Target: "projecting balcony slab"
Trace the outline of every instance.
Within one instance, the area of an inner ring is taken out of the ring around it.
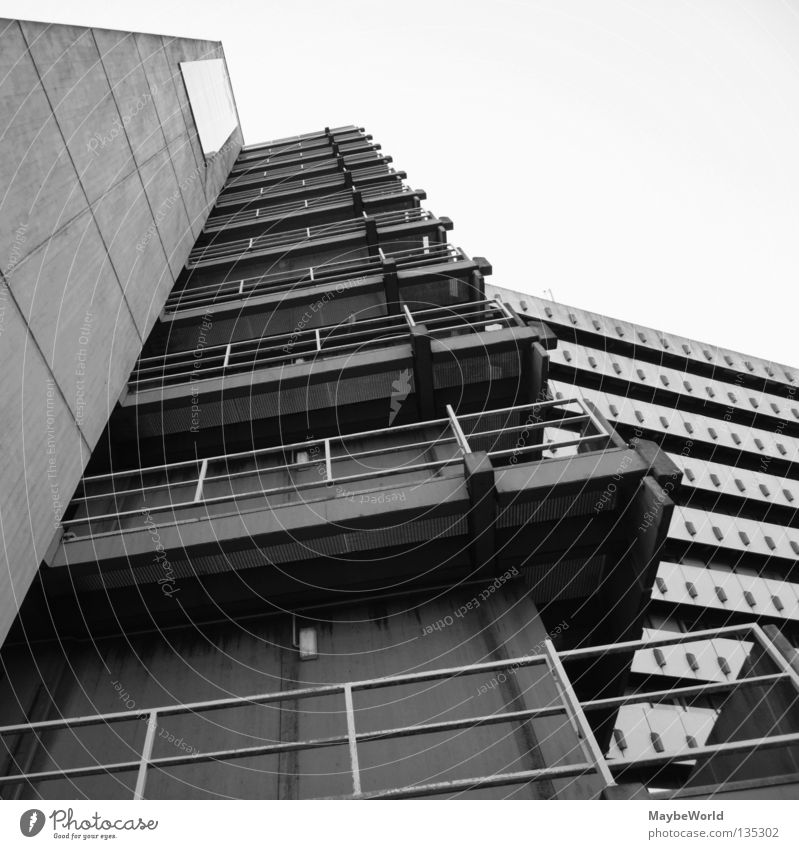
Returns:
[[[493,330],[474,331],[442,338],[427,335],[425,326],[384,330],[386,342],[355,344],[340,352],[291,350],[291,338],[271,364],[243,363],[240,372],[214,366],[206,379],[202,360],[187,361],[188,372],[169,381],[155,365],[154,376],[121,399],[115,422],[115,437],[143,440],[246,426],[247,431],[273,432],[303,439],[312,419],[317,432],[353,430],[428,419],[443,415],[448,402],[465,412],[484,409],[489,402],[502,407],[532,401],[536,396],[534,334],[527,326],[499,326]]]

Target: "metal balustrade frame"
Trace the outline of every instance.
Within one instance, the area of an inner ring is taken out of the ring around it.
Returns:
[[[187,269],[201,268],[209,264],[229,260],[255,257],[278,248],[284,250],[284,255],[297,250],[311,248],[315,242],[331,238],[351,236],[367,236],[367,219],[374,220],[378,231],[409,224],[433,223],[438,220],[431,212],[418,208],[411,208],[368,215],[364,213],[360,218],[275,232],[242,239],[231,239],[217,238],[209,244],[193,249],[187,261]]]
[[[403,341],[410,342],[413,327],[424,325],[431,337],[438,338],[485,331],[495,326],[499,329],[516,326],[516,319],[500,301],[488,300],[411,312],[406,306],[401,315],[391,315],[290,333],[278,334],[203,348],[202,357],[198,359],[192,350],[139,358],[127,385],[133,392],[211,379],[256,368],[267,368],[303,361],[307,357],[315,358],[341,355],[373,346],[385,346]]]
[[[84,477],[68,507],[68,513],[82,505],[87,509],[92,502],[142,495],[142,503],[138,508],[63,519],[60,525],[74,539],[94,538],[119,531],[96,532],[78,536],[72,528],[127,517],[168,513],[191,507],[229,502],[257,496],[265,497],[322,487],[355,483],[388,476],[428,470],[439,471],[451,465],[463,463],[473,444],[483,439],[551,428],[576,432],[574,437],[484,452],[493,460],[511,456],[520,458],[539,455],[542,450],[554,450],[575,446],[588,450],[605,448],[610,442],[611,436],[585,403],[577,398],[566,401],[550,401],[458,415],[448,405],[446,418],[236,453]],[[338,461],[358,461],[413,449],[429,450],[454,442],[460,453],[445,459],[375,468],[357,474],[333,475],[331,466]],[[206,498],[203,490],[210,483],[314,467],[325,470],[318,479]],[[440,429],[436,438],[363,450],[351,450],[347,445],[361,439]],[[226,470],[235,461],[250,459],[256,461],[274,456],[285,458],[279,465],[257,467],[243,471],[209,475],[209,465],[221,464]],[[161,505],[147,505],[147,494],[189,488],[195,493],[190,500],[174,501]],[[527,422],[484,430],[478,430],[480,418],[499,415],[525,417]],[[129,488],[129,479],[163,473],[165,482]],[[196,475],[180,480],[169,480],[171,472],[183,473],[186,469],[196,469]],[[88,494],[87,488],[109,483],[110,488]],[[286,463],[285,456],[298,456],[302,452],[307,458]],[[332,449],[335,444],[341,453],[334,456]],[[179,521],[173,514],[172,523]]]
[[[387,252],[380,250],[378,257],[333,261],[288,272],[267,273],[233,280],[188,287],[170,295],[164,307],[168,314],[266,294],[289,292],[315,285],[329,285],[350,283],[369,276],[383,274],[386,262],[394,262],[398,268],[422,268],[426,266],[469,261],[469,257],[459,248],[447,243]]]
[[[705,693],[731,692],[739,687],[779,681],[790,683],[799,694],[799,675],[756,623],[679,634],[665,638],[649,639],[557,652],[549,639],[543,640],[543,652],[509,659],[364,680],[244,696],[0,726],[0,737],[41,733],[82,727],[101,726],[147,718],[147,729],[141,755],[131,760],[0,776],[0,787],[136,771],[137,777],[133,799],[145,799],[149,771],[193,764],[232,761],[236,759],[337,746],[348,747],[352,792],[343,798],[356,799],[419,798],[548,780],[596,775],[604,788],[615,785],[614,772],[634,766],[660,766],[684,760],[705,760],[721,754],[754,752],[799,743],[799,733],[765,736],[632,759],[621,763],[606,758],[601,751],[585,714],[593,710],[640,701],[678,699],[686,687],[585,702],[578,701],[564,667],[564,662],[667,645],[737,636],[754,639],[779,670],[776,674],[700,685],[689,689]],[[364,791],[357,747],[362,743],[518,722],[563,715],[576,736],[584,760],[576,764],[547,766],[539,769],[479,775],[468,778]],[[359,733],[353,694],[380,688],[449,680],[475,674],[536,666],[545,665],[556,686],[559,702],[523,710],[501,711],[454,720],[413,724]],[[346,734],[171,756],[152,757],[159,718],[248,706],[265,705],[330,695],[344,696]]]

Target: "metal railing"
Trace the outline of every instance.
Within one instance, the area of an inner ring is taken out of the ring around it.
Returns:
[[[411,311],[406,307],[401,315],[386,316],[282,334],[278,334],[203,348],[201,358],[192,350],[139,358],[131,376],[128,387],[135,392],[215,378],[254,370],[310,361],[410,341],[413,326],[425,325],[431,337],[438,338],[503,329],[516,325],[516,319],[500,301],[486,300],[451,306]]]
[[[241,174],[262,168],[266,170],[276,167],[284,166],[289,167],[318,160],[329,159],[335,160],[336,155],[346,156],[380,150],[379,146],[372,142],[364,139],[351,143],[337,145],[338,149],[337,155],[331,147],[319,147],[315,149],[290,152],[286,154],[271,154],[260,157],[253,157],[244,162],[237,162],[231,170],[231,174]]]
[[[207,514],[209,507],[235,503],[239,511],[244,500],[255,499],[259,507],[275,498],[284,503],[288,497],[303,500],[305,490],[316,500],[330,497],[333,485],[351,493],[353,485],[389,478],[392,485],[421,485],[432,478],[441,477],[452,466],[462,466],[466,454],[483,450],[496,465],[539,459],[543,453],[575,447],[581,451],[603,449],[611,442],[607,431],[581,399],[551,401],[458,415],[449,406],[446,418],[248,451],[83,477],[60,525],[74,538],[89,538],[145,524],[144,516],[159,515],[167,525]]]
[[[781,683],[791,685],[799,701],[799,674],[756,622],[697,631],[689,631],[665,637],[651,637],[604,646],[577,649],[561,652],[560,656],[566,662],[576,660],[581,661],[618,654],[633,654],[638,651],[658,649],[663,647],[738,637],[742,642],[752,640],[751,654],[754,646],[758,646],[776,669],[776,673],[752,675],[724,681],[711,681],[700,684],[655,690],[642,690],[615,697],[583,701],[582,708],[589,715],[595,711],[615,710],[632,704],[689,704],[701,701],[709,696],[729,695],[742,688],[764,686],[771,688]],[[686,762],[703,762],[717,755],[739,753],[743,755],[799,743],[799,731],[788,734],[766,734],[756,737],[700,746],[686,744],[673,750],[608,761],[609,770],[615,775]]]
[[[449,244],[435,244],[428,247],[411,248],[395,251],[381,251],[378,257],[340,260],[287,272],[273,272],[239,279],[188,287],[170,294],[164,307],[167,313],[190,309],[203,308],[231,301],[235,301],[275,293],[285,293],[300,288],[323,284],[328,285],[343,284],[383,273],[385,261],[395,262],[398,268],[415,268],[469,261],[467,256],[461,249]]]
[[[316,190],[321,188],[346,186],[346,179],[344,173],[333,173],[333,174],[300,179],[228,194],[220,195],[215,208],[217,209],[258,200],[266,200],[284,195],[301,194],[309,190]],[[400,182],[404,172],[399,172],[385,164],[374,168],[366,168],[351,172],[352,183],[358,186],[362,183],[375,182],[389,179]]]
[[[332,131],[330,137],[325,132],[305,134],[298,136],[264,142],[243,147],[237,161],[242,161],[252,156],[262,156],[265,150],[271,150],[277,153],[282,152],[290,152],[296,149],[311,149],[315,147],[330,145],[331,142],[342,143],[366,138],[365,134],[357,128],[353,127],[352,129],[346,128]]]
[[[519,658],[336,684],[323,685],[270,693],[91,715],[0,727],[0,738],[25,733],[41,734],[64,729],[110,725],[146,718],[147,726],[141,755],[136,759],[81,767],[69,767],[0,777],[0,787],[17,784],[35,784],[47,781],[136,772],[133,800],[146,799],[149,771],[201,763],[228,762],[238,759],[334,747],[347,747],[352,793],[337,798],[362,799],[392,799],[435,796],[491,787],[510,786],[546,780],[598,776],[601,786],[612,786],[614,782],[574,693],[565,677],[552,643],[548,639],[543,642],[544,653]],[[443,733],[511,723],[526,723],[536,719],[563,716],[575,735],[583,760],[575,763],[437,782],[367,791],[363,787],[358,748],[364,743]],[[519,710],[501,711],[461,719],[411,724],[358,732],[355,696],[359,693],[385,688],[449,681],[466,676],[544,665],[555,684],[560,698],[558,703]],[[282,703],[326,696],[343,696],[342,712],[346,721],[346,733],[304,740],[286,741],[197,753],[156,757],[153,753],[159,721],[162,717],[205,714],[214,711],[251,706],[278,706]]]
[[[223,189],[223,196],[233,189],[249,185],[277,182],[283,184],[302,179],[307,179],[315,174],[330,171],[336,172],[340,170],[338,156],[329,159],[297,164],[290,166],[275,167],[258,172],[250,170],[227,180]],[[365,153],[355,153],[340,157],[344,167],[355,172],[372,163],[389,164],[393,159],[379,151],[373,151]]]
[[[601,789],[616,784],[616,778],[627,769],[662,766],[687,760],[703,762],[719,755],[747,754],[799,744],[799,733],[773,734],[638,758],[622,763],[607,760],[601,751],[587,717],[595,710],[613,708],[641,700],[663,702],[709,694],[730,693],[742,687],[787,684],[799,695],[799,675],[756,623],[685,633],[664,639],[643,640],[557,652],[549,639],[541,641],[542,652],[505,660],[399,675],[228,698],[14,724],[0,728],[0,739],[27,734],[39,741],[46,733],[96,726],[106,726],[147,718],[147,728],[141,753],[131,760],[8,774],[0,778],[0,787],[101,775],[136,773],[134,799],[146,799],[149,772],[193,764],[230,762],[236,759],[346,746],[352,791],[342,798],[374,799],[426,797],[501,786],[511,786],[546,780],[594,776]],[[367,742],[407,738],[452,731],[466,732],[487,726],[522,723],[562,715],[574,734],[583,759],[576,763],[548,765],[534,770],[478,774],[468,778],[364,790],[359,746]],[[670,644],[735,636],[753,640],[777,671],[729,681],[579,702],[565,667],[570,662]],[[382,688],[450,681],[481,673],[517,674],[517,670],[543,665],[557,691],[557,699],[542,698],[535,704],[536,686],[525,689],[525,701],[536,705],[515,710],[500,710],[453,720],[409,723],[375,730],[358,731],[357,694]],[[245,707],[278,705],[326,696],[343,696],[342,713],[346,721],[346,733],[300,740],[283,740],[250,746],[156,757],[153,753],[159,719]],[[597,783],[585,792],[595,796]]]
[[[282,220],[291,216],[309,212],[323,211],[332,208],[351,206],[354,198],[353,191],[344,190],[317,197],[302,199],[250,209],[224,215],[212,215],[207,221],[203,232],[207,234],[223,230],[230,226],[257,224],[261,222]],[[365,190],[360,193],[366,202],[379,198],[400,197],[418,192],[402,183],[388,188],[375,187],[372,191]]]
[[[224,240],[220,238],[209,244],[196,247],[191,251],[187,263],[187,268],[197,268],[205,264],[245,256],[256,256],[261,253],[281,249],[288,253],[294,250],[305,248],[320,240],[361,234],[366,236],[367,228],[366,215],[361,217],[342,221],[271,233],[244,239]],[[433,214],[420,208],[377,213],[373,217],[379,231],[406,224],[427,222],[437,220]]]

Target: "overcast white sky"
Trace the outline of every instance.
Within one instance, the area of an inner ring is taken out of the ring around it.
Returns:
[[[493,262],[495,283],[566,303],[794,365],[799,279],[799,0],[464,0],[460,2],[353,0],[196,0],[182,3],[148,0],[126,3],[86,0],[0,0],[0,12],[7,16],[222,40],[247,144],[348,122],[364,125],[408,173],[410,185],[428,190],[428,207],[455,220],[454,242],[473,255],[485,255]]]

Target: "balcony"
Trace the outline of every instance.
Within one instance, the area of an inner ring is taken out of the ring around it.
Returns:
[[[385,309],[389,303],[398,313],[401,300],[410,305],[417,303],[423,307],[433,304],[444,305],[485,298],[482,280],[473,281],[474,274],[491,274],[491,266],[482,258],[470,259],[461,249],[449,244],[432,244],[426,247],[391,250],[378,249],[377,256],[347,258],[314,264],[292,270],[272,269],[264,273],[211,283],[197,283],[188,275],[183,287],[172,292],[165,303],[165,317],[173,324],[199,318],[209,311],[232,310],[262,310],[265,306],[285,303],[287,299],[303,298],[315,302],[327,292],[338,287]]]
[[[312,361],[317,363],[331,357],[346,356],[403,343],[412,345],[414,329],[424,327],[432,340],[448,339],[469,334],[494,332],[519,327],[516,317],[498,301],[484,301],[444,308],[440,307],[411,311],[406,305],[402,314],[349,322],[345,324],[234,342],[223,345],[202,348],[202,357],[197,358],[193,350],[140,358],[131,375],[128,386],[131,391],[138,392],[252,372],[258,369],[280,367]]]
[[[277,165],[259,172],[251,170],[227,180],[220,193],[220,201],[232,193],[245,187],[284,185],[320,176],[333,174],[346,170],[355,172],[380,166],[386,167],[393,161],[392,157],[382,154],[378,151],[367,151],[365,152],[351,153],[345,156],[340,154],[330,158],[308,162],[303,161],[292,165]]]
[[[178,330],[163,336],[160,351],[152,342],[132,373],[128,394],[122,399],[113,423],[116,440],[138,440],[139,451],[153,460],[189,448],[193,441],[251,447],[254,428],[261,438],[301,437],[308,432],[308,416],[313,417],[315,428],[331,432],[413,422],[444,415],[447,404],[457,405],[462,412],[533,401],[542,390],[547,358],[533,329],[524,325],[499,302],[487,301],[411,310],[406,305],[400,314],[373,317],[375,311],[360,304],[360,313],[343,316],[335,323],[308,328],[314,316],[343,309],[332,296],[315,311],[307,309],[298,325],[296,307],[290,307],[281,315],[255,314],[251,321],[237,314],[205,323],[203,347],[197,348],[193,333]],[[287,320],[296,323],[284,333],[274,333]],[[154,449],[169,453],[152,454],[143,441],[152,440]],[[252,337],[259,327],[270,335]],[[213,338],[232,341],[214,346]],[[197,435],[186,441],[186,433]]]
[[[364,128],[351,126],[311,133],[269,141],[243,147],[239,155],[238,162],[254,157],[258,158],[265,154],[276,155],[283,153],[290,153],[297,150],[306,150],[321,146],[328,146],[333,143],[342,143],[372,138],[371,134],[364,135]]]
[[[786,774],[799,741],[795,715],[773,716],[755,702],[768,692],[770,704],[792,704],[799,698],[799,677],[787,658],[784,642],[774,641],[757,625],[680,636],[683,644],[710,636],[747,641],[752,662],[744,675],[735,681],[636,693],[610,699],[579,699],[569,671],[575,661],[676,641],[663,639],[558,651],[548,637],[530,653],[507,659],[363,679],[208,699],[149,703],[127,709],[20,722],[0,727],[0,736],[7,751],[26,752],[25,758],[9,758],[0,788],[23,786],[35,798],[62,798],[78,786],[89,799],[108,793],[134,799],[169,798],[175,779],[199,795],[214,794],[277,798],[274,755],[293,752],[305,754],[296,775],[299,798],[395,799],[436,797],[483,798],[494,788],[526,788],[546,782],[564,789],[566,798],[720,798],[728,790],[755,797],[767,780],[782,777],[795,799],[796,775]],[[596,712],[649,701],[662,707],[711,698],[722,703],[713,739],[700,745],[663,745],[623,757],[605,756],[594,733]],[[545,742],[537,768],[523,760],[515,733],[526,728]],[[512,678],[522,693],[510,705],[495,684]],[[235,784],[226,765],[243,763],[244,784]],[[160,740],[192,740],[191,751],[175,751]],[[280,723],[285,712],[302,717],[300,721]],[[757,710],[747,716],[741,712],[754,704]]]
[[[328,159],[335,159],[339,154],[344,157],[381,150],[381,145],[372,143],[363,137],[360,141],[343,144],[335,143],[328,147],[321,147],[310,150],[301,150],[297,152],[281,153],[268,155],[258,158],[251,158],[243,162],[237,162],[231,170],[231,175],[240,175],[250,171],[265,170],[271,170],[282,167],[295,167],[300,165]]]
[[[439,230],[444,231],[453,228],[450,219],[437,217],[428,211],[420,209],[408,209],[368,216],[279,232],[263,232],[264,226],[260,228],[262,235],[241,239],[223,239],[227,231],[222,231],[213,242],[196,246],[189,255],[186,267],[192,271],[226,263],[249,264],[254,260],[277,255],[285,262],[287,257],[302,252],[313,252],[335,250],[337,256],[348,246],[372,247],[376,254],[377,239],[387,243],[386,249],[390,249],[391,240],[414,239],[420,242],[426,234],[433,241],[438,241]]]
[[[386,165],[381,165],[352,171],[346,170],[340,173],[310,177],[269,186],[234,192],[220,196],[214,210],[222,210],[240,208],[256,203],[269,202],[293,197],[309,198],[328,193],[333,189],[352,188],[361,188],[389,183],[399,183],[408,176],[404,171],[398,171]]]
[[[255,207],[228,214],[212,215],[207,221],[199,243],[207,243],[223,231],[250,236],[257,235],[268,224],[270,231],[287,229],[301,221],[306,225],[327,223],[338,220],[351,218],[366,211],[375,212],[419,208],[419,201],[427,198],[423,190],[415,190],[401,184],[390,184],[386,187],[379,186],[361,191],[353,189],[339,191],[317,197]]]
[[[63,537],[50,562],[47,579],[69,595],[73,582],[86,590],[114,591],[137,585],[147,597],[161,573],[153,567],[152,533],[155,528],[175,576],[207,583],[217,603],[252,603],[251,592],[266,592],[270,598],[322,595],[399,581],[420,584],[453,580],[464,574],[488,574],[519,564],[533,569],[534,594],[544,599],[590,595],[603,581],[608,587],[621,579],[626,594],[652,584],[627,574],[626,555],[616,559],[611,580],[598,568],[580,571],[577,581],[569,565],[613,551],[618,544],[630,551],[628,526],[650,502],[637,504],[651,462],[619,444],[587,406],[576,399],[566,402],[543,402],[456,416],[450,407],[445,418],[351,434],[311,439],[275,447],[85,477],[63,521]],[[224,572],[246,572],[246,582],[219,583]],[[602,493],[616,474],[612,499],[602,498]],[[333,565],[336,557],[346,557],[351,566]],[[160,605],[157,588],[151,613]]]

